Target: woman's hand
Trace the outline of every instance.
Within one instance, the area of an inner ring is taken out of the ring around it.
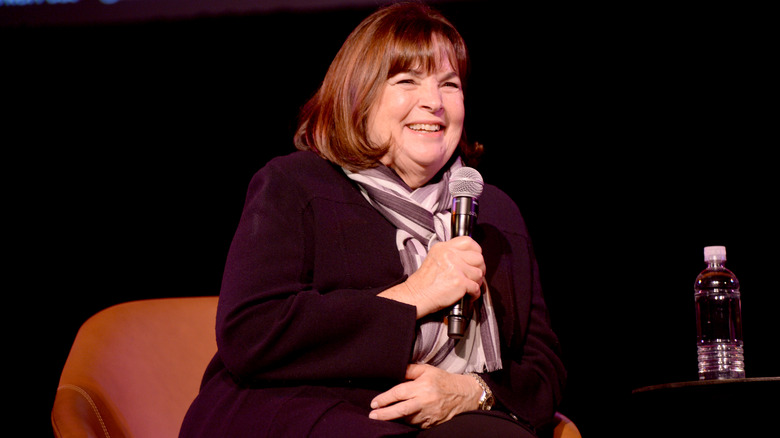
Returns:
[[[467,236],[461,236],[445,242],[435,243],[429,252],[418,270],[409,276],[405,282],[380,293],[379,296],[392,299],[416,306],[418,319],[424,316],[452,305],[466,295],[470,295],[474,300],[480,296],[482,283],[486,272],[486,268],[481,247],[471,238]]]
[[[474,378],[468,375],[452,374],[430,365],[410,364],[407,369],[406,376],[408,380],[375,397],[371,403],[372,411],[368,417],[379,420],[393,420],[402,418],[408,423],[419,426],[425,429],[444,422],[462,412],[477,409],[482,392],[482,388]]]

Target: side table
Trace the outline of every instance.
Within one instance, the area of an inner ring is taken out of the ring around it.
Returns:
[[[632,433],[636,430],[639,436],[668,437],[686,436],[695,437],[727,437],[780,436],[780,377],[760,377],[755,378],[695,381],[670,383],[639,388],[632,391],[629,415]]]

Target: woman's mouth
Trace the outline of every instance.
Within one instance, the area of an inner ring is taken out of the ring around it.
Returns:
[[[425,124],[420,123],[416,124],[411,124],[407,126],[412,130],[420,132],[437,132],[443,129],[442,125],[434,124]]]

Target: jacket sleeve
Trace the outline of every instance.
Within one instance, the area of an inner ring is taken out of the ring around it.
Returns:
[[[246,383],[376,379],[402,379],[411,354],[415,330],[415,308],[375,295],[392,285],[392,280],[372,288],[347,287],[342,284],[316,284],[316,269],[329,269],[315,265],[315,254],[322,251],[322,237],[327,231],[317,230],[316,199],[302,179],[296,176],[297,169],[288,169],[272,160],[251,181],[241,218],[228,254],[217,314],[217,340],[220,358],[234,377]]]
[[[498,250],[486,255],[488,264],[493,266],[492,273],[489,269],[491,289],[502,295],[499,299],[503,307],[500,311],[504,316],[499,323],[502,328],[502,369],[482,376],[493,391],[497,401],[514,414],[537,428],[546,426],[552,418],[561,399],[567,373],[560,357],[560,346],[557,337],[551,329],[548,311],[543,297],[536,258],[523,220],[513,201],[506,196],[500,222],[493,233],[502,236],[491,240],[501,242]],[[492,201],[498,203],[500,198]]]

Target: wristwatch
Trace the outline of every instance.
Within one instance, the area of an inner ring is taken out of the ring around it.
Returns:
[[[481,397],[479,401],[479,410],[491,410],[495,403],[494,397],[489,387],[485,382],[478,374],[474,373],[467,373],[467,375],[474,377],[482,388],[483,392]]]

